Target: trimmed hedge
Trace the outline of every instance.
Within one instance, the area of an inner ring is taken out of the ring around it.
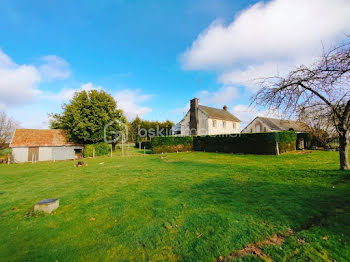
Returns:
[[[257,154],[276,154],[276,142],[279,146],[279,152],[282,153],[290,151],[294,151],[296,148],[296,133],[292,131],[284,131],[282,132],[261,133],[228,135],[206,136],[200,136],[194,137],[193,147],[195,151],[219,152],[230,153]]]
[[[136,142],[135,144],[135,148],[139,148],[139,144],[141,143],[141,149],[150,149],[152,148],[151,143],[151,141],[145,141],[141,142]]]
[[[84,157],[93,157],[93,150],[95,147],[95,156],[99,156],[106,155],[110,152],[110,146],[108,143],[104,142],[99,142],[101,143],[89,144],[86,145],[85,144],[83,153]]]
[[[155,153],[178,152],[195,150],[196,151],[218,152],[229,153],[254,154],[277,154],[276,145],[277,143],[279,148],[279,153],[282,153],[296,150],[296,142],[297,136],[294,131],[283,131],[281,132],[234,134],[228,135],[204,136],[184,136],[154,137],[151,142],[152,152]]]
[[[163,137],[156,137],[152,138],[151,144],[152,152],[155,153],[179,152],[190,151],[194,150],[193,149],[193,137],[191,136],[165,136]]]

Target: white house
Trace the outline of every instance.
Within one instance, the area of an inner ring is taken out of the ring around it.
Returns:
[[[256,117],[253,121],[246,126],[242,131],[242,133],[254,133],[269,132],[290,131],[294,131],[299,134],[306,133],[310,132],[310,128],[304,123],[300,121],[287,120],[270,118],[262,117]],[[305,149],[305,141],[303,136],[298,135],[296,143],[297,145],[297,149]]]
[[[182,128],[178,128],[181,130],[180,135],[186,136],[187,135],[209,135],[228,134],[239,133],[241,121],[229,112],[227,110],[227,106],[224,106],[223,109],[219,109],[200,105],[198,100],[199,99],[195,98],[190,101],[190,109],[182,120],[177,124]]]
[[[65,130],[55,129],[50,130],[32,129],[16,129],[9,147],[12,148],[12,157],[14,162],[21,163],[19,162],[36,161],[61,160],[81,158],[82,154],[83,146],[67,141]]]
[[[242,133],[253,133],[268,132],[289,131],[293,131],[301,133],[309,132],[310,130],[308,126],[304,123],[300,121],[287,120],[261,117],[258,116],[251,122],[242,130]]]

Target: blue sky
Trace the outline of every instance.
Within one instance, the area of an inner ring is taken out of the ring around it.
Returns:
[[[66,0],[54,1],[12,1],[0,0],[0,92],[0,108],[21,122],[24,128],[47,128],[47,113],[60,112],[61,104],[68,101],[74,91],[83,89],[102,88],[112,94],[130,119],[137,115],[150,120],[168,120],[180,121],[191,97],[199,97],[202,104],[219,107],[227,104],[230,110],[242,120],[244,125],[257,114],[270,115],[277,114],[263,109],[248,108],[250,96],[257,90],[253,80],[257,77],[286,72],[296,64],[309,63],[320,53],[321,43],[339,41],[350,28],[348,16],[350,12],[349,1],[343,0],[328,1],[324,0],[310,0],[307,4],[300,0],[248,1],[209,0],[185,1],[156,0],[148,1],[70,1]]]

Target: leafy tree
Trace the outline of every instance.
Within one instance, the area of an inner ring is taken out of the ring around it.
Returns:
[[[76,92],[71,101],[67,104],[63,104],[62,108],[63,110],[62,114],[51,114],[50,127],[54,129],[63,129],[67,131],[68,138],[74,142],[88,144],[100,142],[105,139],[105,126],[106,128],[106,138],[110,141],[116,138],[120,132],[125,132],[126,126],[126,119],[123,114],[122,110],[118,110],[116,102],[113,97],[102,90],[95,90],[85,91]],[[112,143],[114,148],[115,143]]]
[[[349,146],[350,120],[350,41],[331,49],[327,52],[311,66],[302,65],[292,71],[285,77],[278,76],[267,78],[262,81],[262,87],[254,98],[254,102],[261,105],[291,113],[301,111],[307,109],[317,113],[319,117],[327,119],[332,122],[333,126],[339,137],[339,146],[340,168],[342,170],[350,169],[348,156]]]
[[[154,121],[150,121],[142,120],[138,117],[136,117],[130,124],[130,126],[129,139],[134,142],[138,142],[144,140],[148,140],[155,136],[166,136],[170,134],[170,131],[174,123],[168,120],[164,122]]]
[[[138,142],[140,139],[138,133],[138,129],[141,125],[142,124],[142,120],[137,116],[130,124],[129,131],[129,140],[134,142]]]

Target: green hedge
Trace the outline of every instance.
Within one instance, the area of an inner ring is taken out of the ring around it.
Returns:
[[[136,142],[135,144],[135,148],[139,148],[139,144],[141,143],[141,149],[150,149],[152,148],[151,143],[151,141],[145,141],[141,142]]]
[[[108,154],[110,151],[110,146],[108,143],[104,142],[99,142],[101,143],[89,144],[85,145],[84,148],[84,152],[83,150],[84,157],[92,157],[93,155],[93,150],[95,147],[95,156],[100,156]]]
[[[11,155],[12,151],[11,148],[3,148],[5,149],[0,149],[0,157],[4,156],[8,157],[6,156]]]
[[[191,136],[165,136],[163,137],[156,137],[152,138],[151,144],[152,152],[155,153],[178,152],[191,151],[193,150],[193,137]]]
[[[219,152],[230,153],[257,154],[276,154],[276,142],[279,146],[279,152],[281,153],[296,150],[296,133],[292,131],[284,131],[282,132],[261,133],[245,134],[219,135],[215,136],[200,136],[194,137],[193,146],[195,151]]]

